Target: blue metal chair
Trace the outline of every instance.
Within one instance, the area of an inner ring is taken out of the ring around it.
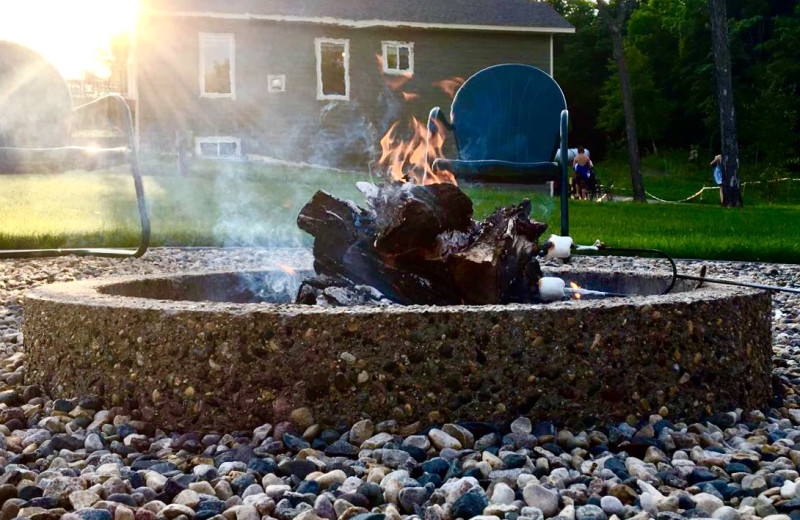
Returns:
[[[557,150],[560,157],[567,157],[568,110],[562,90],[552,77],[536,67],[520,64],[503,64],[487,68],[470,77],[460,88],[454,98],[449,122],[439,107],[431,109],[428,121],[428,140],[439,138],[438,133],[445,129],[453,131],[458,152],[458,159],[435,158],[432,163],[433,172],[445,170],[453,174],[458,181],[472,182],[531,184],[560,180],[561,212],[561,235],[568,236],[568,161],[553,161]]]
[[[99,247],[90,248],[28,249],[0,250],[0,258],[60,256],[69,254],[111,257],[138,257],[144,254],[149,246],[150,230],[130,107],[123,97],[115,93],[74,108],[72,98],[68,86],[56,69],[43,58],[31,50],[16,43],[0,41],[0,175],[14,173],[60,172],[72,169],[101,169],[128,163],[132,174],[141,229],[139,243],[136,249]],[[76,125],[97,129],[96,125],[113,126],[124,140],[118,147],[103,148],[74,145],[71,133]]]

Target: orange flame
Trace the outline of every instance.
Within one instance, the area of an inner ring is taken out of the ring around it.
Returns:
[[[384,69],[384,58],[380,53],[376,53],[376,59],[378,63],[379,71],[384,82],[391,90],[400,90],[413,76],[413,74],[389,75],[385,74]],[[401,95],[405,101],[411,101],[419,98],[419,94],[411,92],[402,91]]]
[[[296,270],[289,266],[281,263],[280,262],[276,262],[277,267],[278,267],[283,271],[288,274],[294,277],[298,274],[297,273]]]
[[[577,300],[581,299],[583,295],[579,293],[573,291],[572,296],[572,297]],[[581,288],[578,284],[574,282],[570,282],[569,287],[575,289],[579,289]]]
[[[384,74],[384,61],[383,57],[380,53],[376,53],[376,59],[378,63],[379,71],[385,84],[392,90],[397,90],[404,86],[412,77],[412,74],[390,75]]]
[[[412,116],[411,126],[412,136],[409,140],[398,139],[397,134],[398,122],[393,123],[380,142],[382,152],[378,163],[389,175],[392,180],[404,182],[410,181],[420,185],[443,183],[449,183],[457,185],[455,178],[450,172],[444,171],[434,172],[432,166],[434,160],[443,156],[443,148],[445,140],[445,128],[439,120],[433,120],[437,131],[429,135],[427,126]]]
[[[457,76],[457,77],[450,78],[438,81],[432,84],[445,92],[451,99],[454,98],[455,94],[458,89],[466,80],[462,77]]]

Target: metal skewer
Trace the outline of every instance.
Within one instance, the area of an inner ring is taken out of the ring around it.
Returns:
[[[706,267],[702,267],[700,276],[681,274],[677,273],[677,266],[673,258],[664,251],[653,249],[610,247],[598,239],[593,245],[576,245],[571,237],[562,237],[553,234],[542,246],[539,256],[547,259],[551,257],[566,259],[573,251],[577,253],[598,253],[613,256],[633,256],[650,255],[666,259],[670,264],[672,272],[671,282],[662,294],[670,293],[678,279],[692,280],[700,282],[696,288],[701,288],[703,283],[711,283],[746,287],[770,291],[800,294],[800,288],[784,286],[777,286],[748,282],[705,277]]]

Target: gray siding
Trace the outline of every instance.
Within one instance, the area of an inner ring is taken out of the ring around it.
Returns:
[[[550,71],[550,34],[519,34],[409,29],[351,29],[329,26],[252,21],[154,18],[145,23],[147,38],[136,42],[140,140],[144,149],[174,152],[175,131],[191,132],[196,136],[231,136],[241,138],[243,153],[343,167],[365,167],[377,152],[379,139],[395,119],[407,120],[413,115],[424,121],[430,108],[437,105],[449,111],[450,100],[433,82],[457,76],[466,78],[485,67],[502,62],[528,63]],[[236,45],[235,70],[236,100],[200,98],[199,75],[199,36],[201,32],[234,33]],[[318,37],[350,39],[350,101],[317,101],[315,41]],[[394,90],[386,82],[398,76],[383,77],[377,60],[384,39],[414,42],[415,74],[401,89]],[[267,80],[269,74],[286,74],[286,92],[269,94]],[[417,99],[404,101],[401,91],[417,94]]]

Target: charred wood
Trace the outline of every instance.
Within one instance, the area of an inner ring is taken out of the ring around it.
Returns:
[[[499,208],[480,224],[477,236],[468,247],[449,256],[448,268],[461,295],[465,302],[475,304],[488,304],[532,301],[541,273],[536,256],[538,249],[538,240],[547,228],[547,224],[529,220],[530,202],[527,200],[516,206]]]
[[[472,221],[473,208],[471,200],[454,185],[444,184],[422,186],[394,183],[379,188],[359,186],[367,196],[369,209],[361,209],[351,202],[341,201],[324,192],[318,192],[302,210],[298,218],[298,226],[315,237],[313,250],[317,280],[306,281],[297,300],[309,303],[319,300],[328,287],[334,287],[328,303],[368,301],[371,297],[353,293],[353,286],[367,286],[375,289],[378,294],[396,303],[438,305],[467,304],[485,304],[532,301],[541,273],[536,257],[538,240],[547,225],[529,219],[530,204],[527,200],[516,206],[498,209],[483,222]]]

